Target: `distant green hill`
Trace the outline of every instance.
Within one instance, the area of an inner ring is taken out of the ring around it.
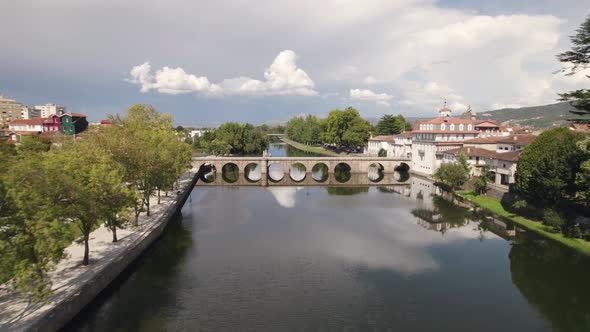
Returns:
[[[508,108],[478,113],[476,114],[477,120],[484,120],[486,119],[493,120],[499,123],[524,126],[540,129],[563,126],[567,125],[567,119],[582,118],[568,112],[574,108],[567,102],[555,103],[557,104],[518,108]]]

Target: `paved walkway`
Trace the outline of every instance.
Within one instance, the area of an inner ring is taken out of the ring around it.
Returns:
[[[31,303],[9,288],[8,283],[0,285],[0,331],[40,330],[39,321],[43,319],[47,319],[46,315],[51,314],[52,310],[61,305],[66,306],[68,300],[84,292],[86,287],[103,273],[112,263],[120,261],[137,246],[159,226],[168,219],[169,209],[174,207],[180,196],[173,193],[168,197],[161,196],[161,204],[157,205],[157,197],[151,198],[151,217],[141,213],[138,227],[130,227],[117,231],[118,242],[112,243],[112,233],[103,225],[90,234],[90,263],[87,267],[81,264],[84,251],[84,245],[74,243],[65,249],[65,258],[58,263],[56,269],[48,274],[52,282],[53,294],[46,303]],[[180,186],[181,193],[192,189],[191,184],[197,169],[193,169],[181,175]]]

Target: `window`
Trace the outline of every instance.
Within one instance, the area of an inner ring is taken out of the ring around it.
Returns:
[[[446,127],[445,124],[441,124],[440,128],[441,130],[445,130]]]
[[[468,126],[468,130],[471,131],[472,130],[472,126],[470,123]]]
[[[454,124],[451,124],[450,126],[450,130],[453,131],[455,130],[455,128]]]
[[[462,131],[464,128],[463,124],[460,124],[459,126],[459,130]]]

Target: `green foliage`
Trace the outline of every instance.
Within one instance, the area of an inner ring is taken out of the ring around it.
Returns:
[[[471,171],[471,166],[468,161],[467,158],[467,157],[464,153],[460,152],[457,159],[457,163],[462,166],[465,171],[467,175],[469,175]]]
[[[590,135],[587,135],[585,139],[577,143],[579,147],[587,157],[588,159],[581,163],[579,172],[576,173],[575,184],[577,186],[576,193],[576,198],[581,204],[586,206],[590,206]]]
[[[264,150],[268,148],[269,142],[266,132],[260,127],[256,128],[250,124],[241,125],[241,124],[234,122],[223,123],[215,132],[206,132],[200,140],[199,144],[202,150],[212,154],[235,154],[260,155]]]
[[[562,53],[558,55],[559,61],[568,65],[572,65],[572,67],[566,68],[565,67],[566,75],[573,75],[576,73],[589,68],[590,64],[590,15],[576,31],[576,35],[570,37],[573,45],[571,50]],[[583,120],[576,120],[576,122],[581,122],[590,123],[590,99],[590,90],[586,89],[581,89],[561,94],[560,93],[561,100],[570,101],[572,105],[576,108],[572,113],[585,116],[587,117]]]
[[[285,131],[286,135],[291,139],[298,142],[309,145],[319,144],[321,141],[320,137],[322,132],[321,125],[320,121],[316,117],[312,115],[308,115],[307,117],[296,117],[291,119],[287,124]]]
[[[564,224],[565,224],[565,220],[557,211],[553,209],[548,208],[544,210],[543,215],[543,224],[550,227],[555,231],[559,231]]]
[[[581,169],[581,164],[587,157],[585,153],[579,149],[576,143],[580,140],[581,136],[565,128],[559,128],[546,131],[534,139],[522,152],[519,160],[516,181],[516,190],[530,200],[551,204],[555,204],[561,200],[575,198],[576,190],[575,179],[577,174]]]
[[[180,141],[172,125],[172,118],[168,115],[162,115],[149,105],[135,105],[129,109],[125,117],[118,116],[112,117],[113,125],[88,131],[82,140],[69,140],[47,152],[48,144],[39,137],[26,140],[16,149],[0,147],[0,237],[0,283],[12,278],[15,286],[24,294],[30,296],[32,300],[44,300],[50,293],[51,285],[46,275],[62,257],[64,249],[76,238],[81,237],[85,246],[83,264],[89,264],[89,235],[100,223],[104,223],[113,233],[113,241],[116,241],[116,230],[126,222],[129,208],[136,210],[136,218],[145,204],[149,213],[149,199],[156,190],[171,190],[177,178],[189,166],[191,154],[190,146]]]
[[[24,157],[30,156],[31,154],[35,154],[41,152],[45,152],[49,150],[51,145],[50,141],[44,137],[40,135],[32,135],[30,136],[24,136],[21,138],[19,146],[17,147],[18,153]]]
[[[376,126],[375,125],[375,130],[377,135],[394,135],[399,134],[405,131],[412,129],[411,124],[406,121],[402,115],[389,115],[385,114],[378,122]]]
[[[330,111],[328,117],[323,121],[322,126],[323,129],[321,137],[324,143],[333,143],[340,145],[360,146],[365,145],[370,135],[371,126],[367,121],[361,118],[359,113],[356,109],[349,107],[343,111],[338,109]]]
[[[444,190],[449,192],[453,192],[460,188],[468,179],[468,173],[463,165],[457,162],[451,163],[444,163],[435,171],[434,177],[436,181],[436,185],[440,187]]]
[[[477,194],[484,194],[486,193],[488,189],[489,183],[491,181],[492,175],[489,165],[485,164],[481,169],[481,175],[473,179],[472,182],[473,185]]]
[[[381,157],[387,157],[387,151],[385,149],[381,148],[378,153],[378,156]]]

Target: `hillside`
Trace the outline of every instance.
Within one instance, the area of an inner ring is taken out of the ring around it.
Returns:
[[[554,104],[519,108],[509,108],[477,113],[477,119],[482,120],[487,119],[496,121],[501,123],[531,127],[541,129],[567,125],[567,119],[576,118],[581,118],[569,112],[573,107],[567,102],[563,102]]]

